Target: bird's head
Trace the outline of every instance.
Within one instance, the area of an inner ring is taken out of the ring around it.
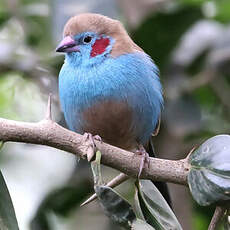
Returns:
[[[128,35],[123,26],[120,22],[99,14],[84,13],[73,17],[69,19],[64,28],[64,37],[59,45],[56,50],[58,52],[62,52],[66,53],[66,56],[69,61],[75,64],[85,63],[90,64],[94,64],[103,60],[108,57],[116,57],[126,53],[131,53],[135,51],[142,51],[131,39]]]

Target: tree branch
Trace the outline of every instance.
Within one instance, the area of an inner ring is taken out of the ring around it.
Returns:
[[[66,129],[49,119],[45,119],[37,123],[21,122],[0,118],[0,140],[4,142],[10,141],[34,144],[46,145],[78,155],[82,158],[84,158],[90,147],[89,143],[83,142],[82,135],[76,133]],[[150,158],[150,162],[149,167],[144,167],[141,178],[154,180],[157,181],[165,181],[180,184],[187,185],[187,177],[189,166],[186,160],[180,160],[176,161],[159,159],[155,158]],[[98,149],[102,154],[102,164],[109,166],[122,172],[131,177],[137,177],[141,158],[138,154],[135,154],[99,141],[95,141]]]

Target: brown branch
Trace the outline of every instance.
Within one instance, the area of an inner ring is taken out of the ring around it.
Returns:
[[[47,119],[41,121],[37,123],[31,123],[14,121],[0,118],[0,140],[5,142],[10,141],[45,145],[60,149],[75,154],[77,154],[84,159],[85,154],[88,150],[89,146],[82,142],[82,136],[74,132],[67,130],[51,120]],[[160,181],[166,181],[181,184],[187,184],[186,180],[189,167],[186,162],[183,160],[176,161],[151,158],[149,168],[145,168],[140,178],[142,178]],[[118,170],[132,177],[136,177],[138,175],[140,160],[140,156],[131,152],[126,151],[110,145],[96,141],[97,148],[102,152],[102,163]]]
[[[82,135],[73,132],[62,127],[50,119],[51,116],[50,111],[50,98],[49,100],[47,114],[45,119],[37,123],[21,122],[0,118],[0,140],[4,142],[10,141],[44,145],[49,146],[69,152],[74,154],[78,154],[80,157],[84,158],[90,147],[88,143],[83,141]],[[176,161],[159,159],[157,158],[150,158],[150,162],[149,167],[145,167],[141,176],[141,178],[154,180],[157,181],[165,181],[180,184],[187,185],[187,177],[189,169],[189,165],[186,159]],[[95,141],[98,149],[102,154],[101,162],[106,165],[125,173],[118,176],[126,180],[127,178],[126,174],[131,177],[136,177],[138,174],[141,157],[137,154],[123,150],[99,141]],[[216,209],[210,224],[208,230],[215,230],[224,214],[226,209],[222,207],[216,207]],[[115,180],[110,182],[111,186],[117,185],[117,181]]]
[[[0,140],[5,142],[9,141],[45,145],[66,151],[78,155],[83,159],[90,148],[88,144],[82,141],[82,136],[76,133],[66,129],[49,119],[45,119],[37,123],[31,123],[9,120],[0,118]],[[176,161],[151,158],[149,166],[144,169],[141,178],[149,179],[159,181],[165,181],[174,183],[187,185],[187,180],[186,180],[189,168],[188,163],[184,160],[180,160]],[[138,175],[140,160],[140,156],[131,152],[126,151],[99,141],[95,141],[98,149],[102,154],[102,164],[109,166],[122,172],[131,177],[135,177]]]
[[[226,210],[226,208],[224,207],[217,206],[214,213],[211,221],[209,225],[208,230],[216,230],[220,222],[220,221],[223,217]]]

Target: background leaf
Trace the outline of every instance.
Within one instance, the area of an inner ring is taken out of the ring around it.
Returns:
[[[19,230],[17,220],[15,214],[14,208],[12,202],[8,189],[1,171],[0,172],[0,229],[3,230]]]
[[[189,160],[191,167],[188,177],[188,181],[190,190],[194,199],[201,205],[205,206],[220,201],[226,201],[230,199],[230,135],[218,135],[209,139],[200,146],[195,152],[191,154]]]
[[[132,223],[136,218],[136,216],[131,205],[121,196],[117,193],[111,188],[107,186],[95,186],[95,191],[98,197],[99,201],[103,208],[106,214],[115,222],[121,225],[127,229],[130,229]]]
[[[135,230],[155,230],[152,226],[148,224],[144,221],[140,219],[138,219],[132,224],[132,228],[130,229]]]
[[[138,201],[142,210],[144,216],[147,222],[157,230],[174,229],[178,230],[182,230],[182,228],[179,223],[177,219],[171,209],[166,202],[161,194],[151,181],[147,180],[140,180],[136,183],[136,187],[138,191]]]
[[[97,150],[96,156],[96,160],[91,163],[91,167],[93,172],[95,186],[94,188],[96,193],[98,197],[98,199],[105,212],[112,220],[113,221],[121,225],[127,229],[130,229],[131,227],[132,222],[136,219],[136,216],[131,205],[121,196],[111,188],[107,186],[102,185],[102,179],[100,162],[101,158],[101,153]]]
[[[230,226],[229,217],[227,214],[224,218],[224,230],[230,230]]]
[[[171,53],[179,41],[183,33],[193,24],[200,18],[202,18],[202,14],[199,8],[195,7],[179,7],[169,13],[157,13],[147,19],[133,35],[134,41],[148,53],[153,59],[157,64],[162,71],[168,63],[169,58]],[[170,23],[173,21],[175,23]],[[178,23],[180,25],[178,28]]]

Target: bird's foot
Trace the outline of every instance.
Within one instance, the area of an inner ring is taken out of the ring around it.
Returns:
[[[138,148],[136,152],[137,154],[141,155],[141,160],[139,169],[138,178],[140,177],[144,167],[145,167],[145,165],[146,163],[148,168],[149,166],[150,160],[149,155],[146,151],[144,147],[142,145],[138,145]]]
[[[102,138],[98,135],[94,135],[93,138],[93,140],[96,140],[100,142],[101,144],[102,142]]]
[[[86,143],[88,147],[86,152],[87,153],[83,154],[87,156],[87,160],[90,162],[93,158],[97,150],[96,143],[95,145],[95,140],[98,141],[102,142],[102,140],[100,136],[98,135],[93,136],[91,133],[84,133],[82,139],[85,145]]]

